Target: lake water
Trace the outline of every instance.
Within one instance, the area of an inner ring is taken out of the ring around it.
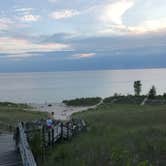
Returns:
[[[69,99],[79,97],[91,97],[96,96],[107,97],[114,94],[115,92],[125,94],[133,94],[133,82],[136,80],[141,80],[143,85],[143,93],[146,94],[152,85],[156,86],[158,94],[163,94],[163,92],[166,92],[166,69],[146,69],[142,70],[111,70],[89,71],[63,72],[58,72],[36,73],[0,73],[0,101],[25,102],[35,102],[39,103],[48,102],[59,102],[65,99]]]

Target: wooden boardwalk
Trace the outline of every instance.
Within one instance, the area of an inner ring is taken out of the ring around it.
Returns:
[[[33,138],[37,132],[41,135],[42,141],[40,145],[39,143],[39,147],[41,147],[42,155],[42,159],[44,160],[46,152],[45,152],[49,147],[53,147],[53,146],[61,141],[70,139],[74,136],[78,134],[80,132],[86,129],[86,124],[84,120],[78,119],[73,119],[67,122],[55,121],[50,129],[45,125],[45,121],[41,121],[28,123],[24,123],[22,122],[18,123],[17,127],[15,131],[15,141],[13,138],[13,134],[0,134],[0,166],[37,166],[37,162],[34,157],[29,144],[33,139]],[[17,149],[16,146],[16,142],[17,144]]]
[[[13,139],[13,135],[11,134],[0,134],[0,166],[22,166],[22,164],[20,156],[16,149],[15,145],[15,141]]]

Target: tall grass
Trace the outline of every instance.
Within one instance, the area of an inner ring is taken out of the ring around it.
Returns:
[[[0,103],[0,131],[5,130],[13,129],[18,122],[19,121],[27,121],[36,120],[41,118],[45,118],[47,115],[48,114],[39,112],[32,111],[28,111],[28,106],[23,104],[6,103]],[[29,110],[31,110],[30,107]]]
[[[43,163],[44,166],[48,165],[51,166],[55,165],[60,166],[128,166],[157,166],[155,165],[165,166],[166,164],[166,105],[158,106],[141,106],[137,105],[117,104],[103,104],[96,109],[81,113],[76,114],[73,116],[85,119],[87,121],[88,127],[87,132],[83,133],[70,141],[72,142],[66,142],[55,147],[50,153],[46,163]]]

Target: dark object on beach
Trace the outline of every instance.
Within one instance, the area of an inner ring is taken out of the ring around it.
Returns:
[[[51,107],[52,105],[53,104],[48,104],[48,107]]]

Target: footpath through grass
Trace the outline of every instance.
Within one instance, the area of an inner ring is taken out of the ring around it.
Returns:
[[[23,104],[18,104],[3,102],[4,103],[0,103],[0,131],[2,131],[9,130],[9,126],[11,126],[10,128],[12,129],[18,122],[19,121],[28,121],[35,120],[48,117],[46,113],[36,112],[28,111],[28,106]]]
[[[144,106],[135,105],[119,104],[103,104],[94,110],[89,110],[89,111],[76,114],[73,116],[82,118],[86,120],[88,124],[88,128],[86,132],[72,139],[71,142],[66,142],[62,144],[57,145],[54,150],[51,151],[43,166],[87,166],[157,166],[155,165],[166,166],[166,105],[156,106],[152,106],[148,105]]]

